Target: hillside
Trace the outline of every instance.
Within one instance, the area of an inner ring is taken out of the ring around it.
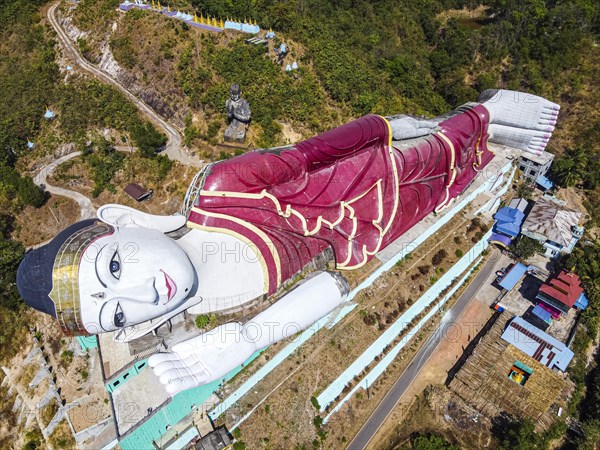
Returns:
[[[87,57],[139,92],[143,99],[187,132],[186,142],[208,155],[221,136],[227,87],[232,81],[241,84],[253,110],[252,142],[256,147],[289,143],[289,129],[304,137],[366,113],[395,114],[400,112],[433,116],[477,97],[480,90],[501,87],[535,93],[561,103],[564,113],[549,150],[561,155],[598,118],[594,106],[597,60],[598,11],[593,2],[540,3],[491,1],[470,10],[468,2],[437,0],[418,5],[396,1],[337,3],[303,1],[290,8],[277,0],[237,4],[210,1],[174,2],[170,7],[214,17],[246,17],[255,19],[263,29],[273,28],[278,35],[267,51],[242,43],[246,36],[235,32],[213,33],[195,29],[151,11],[116,12],[117,0],[81,1],[78,7],[64,15],[72,15],[71,30]],[[296,80],[274,63],[273,45],[285,41],[291,51],[288,60],[297,60],[301,68]]]
[[[249,36],[233,31],[218,33],[190,28],[186,25],[151,11],[133,10],[127,13],[107,13],[107,21],[91,21],[87,19],[91,11],[103,11],[102,2],[84,2],[71,11],[65,10],[67,26],[72,36],[79,36],[80,48],[86,49],[84,55],[115,77],[181,129],[185,130],[186,143],[207,159],[215,156],[217,142],[221,142],[224,128],[224,106],[230,84],[237,83],[242,86],[244,96],[250,103],[254,117],[249,139],[255,146],[264,147],[289,143],[292,137],[308,136],[340,124],[350,117],[348,108],[331,100],[317,78],[300,44],[286,41],[290,54],[287,59],[298,61],[301,67],[295,78],[286,73],[284,67],[273,63],[273,48],[279,41],[271,42],[269,49],[248,45],[243,42]],[[106,9],[116,2],[104,1]]]

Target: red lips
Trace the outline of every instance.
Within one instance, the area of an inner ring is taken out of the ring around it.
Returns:
[[[175,283],[168,275],[165,271],[161,270],[161,271],[164,275],[165,279],[165,283],[167,288],[167,298],[168,296],[167,302],[171,300],[175,295],[177,291],[177,287]]]

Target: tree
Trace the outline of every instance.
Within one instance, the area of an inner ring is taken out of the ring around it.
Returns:
[[[23,303],[16,288],[16,275],[18,267],[23,257],[24,251],[24,247],[20,242],[13,240],[2,240],[0,243],[0,305],[13,310]]]
[[[166,136],[156,130],[152,124],[148,122],[141,124],[137,124],[132,127],[130,132],[132,140],[139,149],[142,155],[146,157],[152,157],[163,148],[167,141]]]
[[[557,182],[564,187],[572,187],[582,182],[583,180],[588,178],[588,174],[586,172],[588,160],[586,153],[580,148],[566,150],[560,159],[555,162],[552,167],[552,172]]]
[[[31,177],[20,177],[18,181],[17,188],[18,195],[20,199],[24,204],[36,207],[37,208],[41,207],[46,201],[49,195],[42,189],[39,186],[35,185]]]
[[[117,152],[109,141],[103,137],[99,137],[94,140],[93,145],[88,147],[84,152],[85,160],[93,175],[94,187],[91,196],[96,197],[102,193],[106,189],[115,193],[115,187],[110,183],[117,171],[123,167],[125,157],[121,152]]]
[[[534,450],[546,448],[545,441],[542,436],[535,432],[535,425],[530,419],[519,419],[509,418],[503,425],[501,431],[495,434],[499,439],[500,448],[503,450]]]
[[[417,450],[459,450],[458,446],[452,444],[444,439],[444,437],[431,433],[425,434],[418,434],[411,436],[412,449]]]
[[[521,237],[511,243],[510,248],[511,252],[515,254],[520,260],[525,260],[535,255],[544,251],[544,246],[539,242],[526,236],[522,235]]]

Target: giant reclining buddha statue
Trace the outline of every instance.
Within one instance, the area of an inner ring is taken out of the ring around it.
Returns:
[[[67,335],[93,334],[116,331],[115,340],[127,342],[146,334],[184,310],[195,314],[232,311],[261,297],[280,299],[246,323],[230,322],[172,347],[170,352],[151,355],[149,363],[170,394],[219,379],[260,349],[304,329],[342,304],[349,289],[340,272],[316,271],[288,293],[282,287],[317,258],[331,257],[339,271],[359,268],[430,213],[443,209],[461,194],[494,157],[487,142],[502,144],[528,152],[539,153],[545,148],[557,119],[559,106],[538,96],[503,90],[484,91],[477,102],[469,103],[440,117],[426,120],[402,115],[385,118],[371,114],[294,145],[272,149],[259,149],[231,159],[208,165],[195,180],[185,213],[171,216],[150,215],[121,205],[105,205],[98,210],[98,219],[80,221],[59,233],[49,244],[27,253],[17,273],[18,290],[29,305],[56,318]]]

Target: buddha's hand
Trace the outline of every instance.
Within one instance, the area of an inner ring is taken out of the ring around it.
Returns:
[[[434,131],[437,125],[435,121],[424,120],[404,115],[400,115],[398,116],[390,117],[389,122],[391,126],[393,138],[395,140],[399,140],[410,139],[430,134]]]
[[[245,123],[249,121],[251,116],[251,112],[248,103],[245,101],[241,101],[241,103],[232,113],[235,118],[236,119],[241,122]]]
[[[243,338],[242,327],[239,323],[227,323],[208,332],[173,346],[170,353],[161,353],[150,356],[148,363],[169,394],[173,395],[181,391],[221,379],[229,372],[240,365],[252,355],[256,348],[255,343]]]

